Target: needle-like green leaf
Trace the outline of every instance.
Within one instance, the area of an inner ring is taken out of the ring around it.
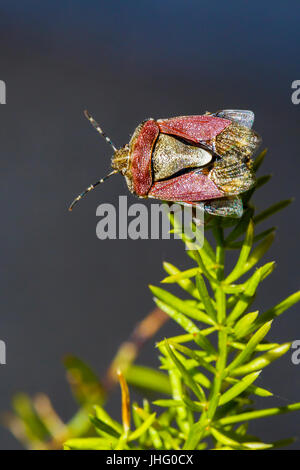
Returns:
[[[239,339],[242,338],[248,334],[249,328],[253,323],[257,317],[259,312],[257,310],[256,312],[252,312],[246,315],[239,320],[236,324],[234,328],[234,332],[235,336]]]
[[[276,231],[277,227],[272,227],[254,236],[253,240],[253,244],[257,243],[258,241],[262,240],[268,236],[270,234],[271,234]],[[227,248],[230,249],[240,249],[242,245],[242,241],[237,241],[239,242],[233,242],[227,245]]]
[[[253,164],[253,171],[257,172],[258,170],[262,164],[264,160],[267,153],[268,149],[266,148],[257,156]]]
[[[92,423],[94,424],[95,428],[99,431],[101,435],[115,437],[113,438],[118,438],[120,437],[120,433],[114,428],[108,424],[94,416],[91,416],[90,418]]]
[[[244,269],[244,265],[245,265],[247,261],[252,247],[254,235],[254,223],[250,219],[245,238],[237,263],[232,271],[226,279],[226,283],[229,284],[233,282],[237,279],[242,275]]]
[[[186,272],[183,272],[170,263],[164,262],[163,266],[165,270],[170,276],[166,277],[161,283],[176,283],[184,290],[194,297],[199,299],[199,294],[197,289],[195,285],[191,280],[189,276]],[[193,268],[189,271],[198,272],[199,268]]]
[[[217,320],[216,316],[217,317],[215,309],[213,305],[210,297],[204,280],[200,273],[199,272],[196,276],[196,285],[201,299],[204,305],[206,312],[213,321],[216,322]]]
[[[227,371],[230,372],[234,371],[239,366],[245,362],[252,354],[255,350],[256,346],[260,343],[270,330],[272,322],[270,321],[263,325],[252,337],[247,344],[244,350],[239,353],[238,355],[231,363],[228,367]]]
[[[204,401],[206,400],[204,392],[200,385],[196,383],[192,377],[185,368],[181,362],[176,356],[169,345],[167,339],[165,342],[166,351],[168,355],[179,371],[183,378],[183,379],[188,387],[193,391],[196,396],[200,401]]]
[[[243,235],[246,231],[249,225],[249,223],[253,215],[253,209],[249,208],[244,212],[244,213],[242,217],[238,222],[232,231],[225,240],[225,247],[230,246],[230,244]]]
[[[90,437],[86,438],[75,438],[67,440],[64,445],[64,450],[112,450],[113,446],[112,445],[114,441],[110,441],[109,439]]]
[[[256,225],[269,217],[282,210],[292,203],[294,199],[289,199],[277,203],[271,206],[267,209],[261,212],[261,213],[254,217],[254,222]]]
[[[247,272],[255,266],[263,257],[270,248],[275,239],[275,235],[274,233],[270,233],[265,239],[254,248],[243,268],[241,275],[245,274]]]
[[[230,416],[220,419],[218,422],[219,425],[225,426],[245,421],[249,421],[255,419],[263,418],[287,413],[293,411],[300,410],[300,403],[297,403],[288,405],[285,406],[265,409],[246,412]]]
[[[270,364],[274,361],[279,358],[287,352],[290,348],[291,343],[285,343],[281,345],[254,359],[250,362],[234,369],[231,373],[232,375],[236,376],[248,374],[257,370],[262,369]]]
[[[279,303],[275,306],[258,317],[257,321],[254,326],[256,327],[262,324],[275,318],[283,313],[288,309],[292,307],[292,306],[300,301],[300,291],[298,291]]]
[[[163,373],[151,368],[134,364],[132,364],[124,373],[126,379],[129,384],[141,390],[146,390],[150,392],[162,393],[167,395],[171,395],[171,389],[169,380],[168,376]]]
[[[215,323],[209,316],[200,310],[196,308],[189,305],[189,304],[163,289],[159,287],[153,286],[148,286],[156,298],[160,300],[167,305],[181,313],[196,320],[209,324],[214,325]]]
[[[160,308],[185,330],[188,333],[192,334],[200,332],[200,329],[188,318],[184,315],[168,305],[158,299],[155,298],[154,300],[157,306]]]
[[[133,441],[140,438],[150,427],[153,423],[156,417],[156,413],[152,413],[143,423],[143,424],[130,434],[128,438],[128,442]]]
[[[238,383],[234,385],[228,390],[221,395],[219,402],[219,406],[223,405],[228,402],[232,400],[238,396],[246,390],[256,379],[259,375],[261,371],[259,371],[247,375]]]
[[[227,324],[232,325],[247,309],[251,304],[253,300],[258,286],[263,279],[273,271],[275,267],[275,263],[271,262],[272,263],[268,263],[257,270],[245,284],[244,290],[241,294],[239,299],[227,319]]]

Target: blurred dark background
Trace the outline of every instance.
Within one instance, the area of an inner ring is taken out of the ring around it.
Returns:
[[[96,207],[101,201],[117,204],[119,195],[128,194],[125,183],[118,175],[92,194],[71,214],[67,212],[67,205],[77,193],[109,170],[111,151],[83,117],[83,109],[88,108],[118,145],[126,143],[135,126],[146,117],[158,118],[186,114],[197,114],[224,108],[253,109],[256,115],[255,129],[261,134],[269,150],[263,171],[274,175],[273,180],[256,197],[257,204],[263,208],[281,199],[299,196],[299,137],[300,107],[291,103],[291,81],[300,79],[299,60],[299,2],[235,1],[228,2],[180,1],[44,1],[10,1],[0,1],[0,78],[7,84],[7,104],[0,107],[1,191],[1,295],[0,338],[7,343],[7,365],[0,367],[0,412],[9,410],[12,395],[19,390],[27,393],[46,392],[63,418],[69,420],[76,408],[66,383],[61,358],[67,353],[73,353],[90,363],[99,374],[103,373],[121,341],[127,338],[136,323],[154,307],[147,283],[158,284],[163,276],[162,261],[167,260],[184,269],[189,262],[179,241],[101,241],[96,238]],[[299,284],[299,212],[297,199],[287,210],[274,216],[265,226],[279,225],[277,239],[265,260],[277,260],[277,269],[264,283],[256,302],[260,310],[270,307],[297,289]],[[265,400],[264,406],[300,401],[300,367],[292,364],[289,352],[260,376],[259,383],[277,393],[275,399]],[[299,413],[258,421],[250,428],[267,441],[290,436],[300,436]],[[276,320],[268,339],[281,342],[300,338],[299,306]],[[20,449],[20,445],[5,429],[0,428],[0,445],[1,449]],[[138,362],[157,365],[153,339],[144,350]],[[170,322],[156,337],[174,334],[178,330]],[[117,391],[110,406],[114,414],[118,415],[119,395]]]

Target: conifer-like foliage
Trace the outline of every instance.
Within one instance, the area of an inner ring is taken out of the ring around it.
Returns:
[[[206,232],[211,229],[215,242],[213,246],[205,237],[203,248],[187,251],[192,267],[182,272],[171,263],[163,263],[167,276],[162,280],[163,285],[176,284],[185,292],[181,299],[160,286],[150,286],[157,307],[182,328],[181,335],[161,340],[157,345],[161,366],[159,371],[133,364],[135,355],[127,342],[120,350],[109,371],[108,377],[112,383],[117,373],[121,388],[122,400],[122,422],[116,422],[105,410],[104,405],[108,397],[107,384],[101,383],[93,372],[77,358],[67,357],[65,364],[73,393],[80,405],[80,409],[70,422],[63,424],[46,396],[39,396],[32,400],[24,395],[18,395],[13,402],[15,414],[7,417],[7,424],[15,435],[29,448],[102,449],[160,449],[173,450],[184,449],[259,450],[276,448],[291,442],[284,434],[281,442],[261,442],[259,437],[248,435],[247,427],[250,421],[300,409],[300,403],[290,404],[282,407],[255,409],[255,396],[268,398],[273,392],[263,387],[263,370],[289,350],[290,343],[269,343],[268,334],[273,321],[300,300],[300,292],[294,293],[267,311],[252,310],[252,305],[258,288],[276,267],[273,261],[262,261],[274,240],[275,228],[259,231],[259,224],[288,205],[290,201],[282,201],[257,214],[251,200],[253,193],[270,180],[270,176],[260,176],[255,189],[244,195],[244,216],[238,220],[213,217],[207,222]],[[157,395],[151,402],[145,399],[140,403],[130,403],[129,387],[141,387]],[[236,260],[233,268],[228,273],[226,254],[235,249]],[[257,172],[265,156],[265,150],[256,159],[254,166]],[[183,241],[189,249],[190,240],[185,237]],[[255,383],[260,375],[259,386]]]

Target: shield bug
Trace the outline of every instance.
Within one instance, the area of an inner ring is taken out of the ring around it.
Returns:
[[[210,214],[223,216],[240,217],[243,211],[242,201],[239,195],[253,187],[255,183],[255,176],[252,170],[251,157],[259,145],[261,140],[257,133],[252,130],[254,115],[253,111],[239,110],[223,110],[218,112],[192,116],[183,116],[157,120],[147,119],[136,128],[129,143],[118,150],[93,118],[85,111],[86,116],[95,128],[113,148],[114,153],[111,164],[113,171],[103,178],[91,185],[72,201],[70,209],[90,191],[116,173],[120,173],[125,177],[129,190],[139,197],[156,199],[194,205],[204,202],[204,210]]]

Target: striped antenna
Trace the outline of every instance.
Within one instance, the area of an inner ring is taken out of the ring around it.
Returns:
[[[115,152],[117,151],[117,149],[110,139],[101,128],[99,125],[88,112],[86,109],[84,112],[84,114],[88,120],[89,120],[92,125],[99,133],[99,134],[103,136],[108,144],[110,144]]]
[[[84,191],[75,198],[69,207],[69,211],[72,211],[73,207],[87,194],[97,186],[102,183],[106,180],[111,176],[119,172],[117,171],[119,170],[115,170],[110,173],[96,182],[97,183],[92,184]]]

